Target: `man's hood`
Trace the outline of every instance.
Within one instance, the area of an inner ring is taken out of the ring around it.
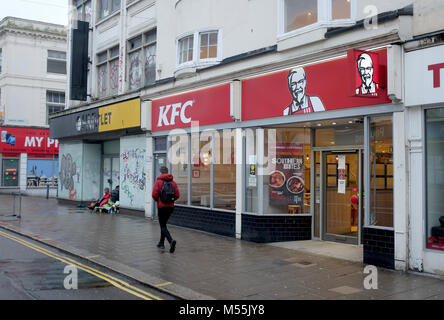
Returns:
[[[159,180],[167,181],[171,181],[173,180],[173,176],[170,174],[162,174],[156,179]]]

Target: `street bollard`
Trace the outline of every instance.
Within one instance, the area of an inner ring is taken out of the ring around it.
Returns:
[[[47,185],[46,195],[46,199],[49,199],[49,185]]]
[[[21,208],[22,200],[21,189],[19,192],[19,213],[17,217],[18,218],[20,219],[21,217]]]

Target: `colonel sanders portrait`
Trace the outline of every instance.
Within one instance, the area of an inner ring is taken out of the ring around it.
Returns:
[[[283,114],[284,116],[288,115],[301,114],[316,112],[325,111],[325,108],[320,98],[315,96],[311,96],[307,95],[306,91],[306,87],[307,83],[306,74],[304,68],[296,68],[291,70],[288,75],[288,86],[290,93],[292,97],[292,102],[284,109]]]
[[[374,70],[373,61],[370,55],[366,53],[363,53],[358,56],[357,63],[357,67],[361,80],[361,86],[356,89],[356,95],[376,95],[379,88],[379,85],[373,81]]]

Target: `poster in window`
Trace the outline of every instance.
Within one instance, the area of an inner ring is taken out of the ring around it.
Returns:
[[[304,145],[297,143],[278,143],[275,145],[270,145],[269,154],[271,161],[269,176],[269,205],[294,205],[303,206],[304,202],[304,192],[305,188],[304,173]]]

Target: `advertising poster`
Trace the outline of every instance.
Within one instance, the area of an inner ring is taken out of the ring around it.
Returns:
[[[346,192],[346,175],[345,171],[346,167],[346,160],[345,155],[339,155],[338,158],[338,193],[343,194],[347,193]]]
[[[269,152],[271,163],[269,175],[269,205],[294,205],[303,206],[304,202],[304,192],[305,188],[304,175],[304,145],[296,143],[278,143],[275,145],[270,145]]]

